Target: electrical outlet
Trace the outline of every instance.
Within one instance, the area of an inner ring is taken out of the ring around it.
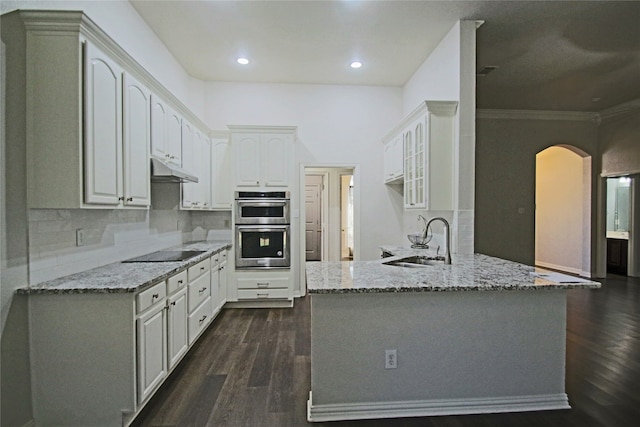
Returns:
[[[396,369],[397,367],[397,350],[395,349],[388,349],[386,350],[385,351],[385,369]]]
[[[76,230],[76,245],[77,247],[84,246],[85,244],[85,233],[84,229],[80,228],[79,228],[77,229]]]

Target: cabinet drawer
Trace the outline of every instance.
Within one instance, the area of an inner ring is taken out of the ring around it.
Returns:
[[[241,278],[237,279],[237,289],[252,289],[256,290],[269,289],[288,289],[289,285],[289,279],[286,277],[272,277],[268,278],[257,278],[245,279]]]
[[[204,274],[199,277],[194,281],[189,283],[188,298],[188,308],[190,313],[200,305],[205,299],[211,295],[210,286],[210,271],[206,270],[205,274]]]
[[[166,294],[166,283],[163,281],[144,291],[139,293],[136,298],[137,312],[138,314],[165,298]]]
[[[187,284],[187,271],[185,270],[167,279],[167,294],[170,294],[181,288]]]
[[[189,344],[191,345],[210,322],[212,318],[212,301],[209,296],[188,318],[188,324]]]
[[[244,300],[258,300],[279,299],[283,299],[290,300],[291,298],[290,293],[288,289],[239,289],[237,292],[237,296],[239,301]]]
[[[188,268],[188,280],[190,283],[205,273],[205,272],[210,270],[210,258],[208,258],[195,265]]]

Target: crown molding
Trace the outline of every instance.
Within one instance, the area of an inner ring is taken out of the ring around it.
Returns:
[[[509,110],[487,109],[476,109],[476,119],[492,119],[515,120],[546,120],[569,121],[587,121],[598,122],[600,118],[599,113],[589,112],[557,111],[549,110]]]
[[[640,112],[640,98],[632,101],[624,103],[602,111],[599,114],[602,121],[610,120],[628,114]]]

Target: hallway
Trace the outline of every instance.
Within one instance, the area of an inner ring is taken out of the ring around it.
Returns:
[[[141,427],[169,426],[294,427],[309,425],[343,427],[395,427],[399,426],[468,427],[488,426],[611,427],[635,426],[640,414],[640,279],[610,275],[599,290],[573,290],[568,292],[566,389],[572,409],[559,411],[354,421],[310,424],[306,422],[306,405],[310,384],[310,315],[310,297],[297,299],[293,309],[247,309],[225,310],[213,324],[149,404],[134,425]]]

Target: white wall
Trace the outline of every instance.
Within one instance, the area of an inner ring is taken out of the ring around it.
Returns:
[[[0,4],[0,15],[15,9],[82,10],[100,27],[159,81],[163,85],[200,118],[204,115],[203,83],[189,76],[165,46],[157,37],[127,0],[93,1],[72,1],[58,0],[54,1],[38,0],[21,1],[11,0],[3,0]]]
[[[401,118],[401,88],[387,87],[285,84],[251,84],[211,82],[206,84],[206,121],[213,129],[225,129],[227,125],[278,125],[298,127],[298,139],[295,149],[296,175],[300,164],[325,166],[334,164],[358,165],[360,173],[361,214],[359,219],[361,230],[360,259],[367,260],[379,258],[379,245],[395,241],[401,233],[401,221],[394,211],[393,201],[383,183],[383,153],[381,139]],[[296,200],[292,202],[294,209],[300,209]]]
[[[403,115],[407,115],[412,111],[422,102],[426,100],[460,100],[460,77],[461,29],[460,22],[457,22],[404,86],[403,91]]]
[[[438,216],[445,217],[451,225],[452,253],[473,253],[474,249],[475,156],[475,89],[476,21],[459,21],[451,29],[403,88],[403,110],[405,115],[412,111],[421,102],[428,100],[450,100],[459,101],[455,119],[454,144],[454,205],[452,211],[408,211],[404,213],[403,224],[403,235],[415,232],[417,215],[421,214],[427,218]],[[441,229],[434,230],[433,245],[439,245],[444,248],[445,244]],[[402,244],[407,244],[407,240],[403,237]]]

